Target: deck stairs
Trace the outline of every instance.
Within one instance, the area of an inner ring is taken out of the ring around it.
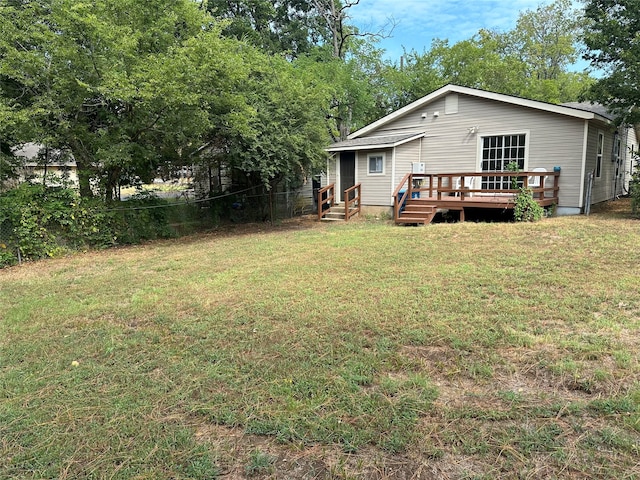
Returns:
[[[430,204],[428,200],[423,200],[415,198],[407,200],[404,206],[401,210],[399,217],[396,221],[396,224],[423,224],[425,225],[431,223],[436,214],[437,207],[432,204]]]
[[[345,221],[345,208],[344,204],[334,204],[326,214],[322,217],[322,221],[332,222],[333,221]],[[350,210],[354,211],[355,209]]]

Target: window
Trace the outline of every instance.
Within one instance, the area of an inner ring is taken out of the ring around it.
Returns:
[[[481,171],[488,171],[487,172],[508,170],[509,164],[516,164],[519,170],[524,170],[525,166],[526,134],[517,134],[513,135],[502,135],[482,137],[482,152]],[[482,177],[482,189],[508,189],[512,188],[511,182],[509,177],[497,176]]]
[[[596,160],[595,173],[595,178],[600,178],[602,171],[602,165],[604,146],[604,136],[603,132],[599,131],[598,134],[598,140]]]
[[[368,173],[371,175],[380,175],[384,174],[384,158],[385,160],[384,154],[370,154],[368,157]]]

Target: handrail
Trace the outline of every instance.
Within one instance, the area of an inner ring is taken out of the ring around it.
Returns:
[[[423,191],[427,198],[443,200],[443,197],[455,196],[462,200],[478,201],[470,198],[476,195],[480,196],[488,194],[509,194],[514,195],[520,192],[520,186],[531,190],[535,199],[541,201],[558,201],[560,171],[523,171],[519,172],[503,171],[484,171],[482,172],[463,172],[432,174],[415,174],[409,173],[404,176],[393,193],[393,199],[394,219],[398,220],[402,207],[409,198],[413,198],[416,193],[418,197]],[[519,188],[499,188],[495,189],[469,188],[465,187],[468,177],[500,177],[511,185],[512,181]],[[413,182],[418,179],[427,180],[428,185],[415,187]],[[530,188],[528,180],[538,177],[537,185]],[[460,185],[455,185],[458,179]]]
[[[329,212],[334,203],[335,197],[335,185],[336,184],[332,183],[317,191],[317,195],[318,215],[318,220],[321,220],[324,215]],[[327,204],[328,206],[325,211],[324,205]],[[326,194],[326,198],[322,197]]]
[[[410,193],[409,189],[405,189],[404,193],[401,199],[399,197],[400,192],[406,183],[409,182],[409,186],[413,185],[411,181],[412,174],[408,172],[403,178],[393,193],[393,199],[394,205],[393,209],[394,213],[394,221],[398,221],[401,213],[401,208],[406,202],[407,197]]]
[[[361,205],[361,184],[359,183],[344,191],[345,207],[345,221],[349,221],[350,217],[360,213]],[[352,213],[351,208],[350,209],[351,204],[355,204],[355,207]],[[350,199],[351,193],[354,193],[354,198]]]
[[[560,172],[529,172],[491,171],[485,171],[483,172],[463,172],[439,174],[435,174],[431,177],[437,177],[437,182],[436,195],[438,199],[442,199],[442,194],[460,196],[461,202],[475,194],[516,194],[520,192],[519,188],[497,189],[465,188],[465,178],[470,177],[507,177],[510,183],[513,179],[525,188],[530,188],[535,197],[541,199],[558,197]],[[529,187],[529,177],[540,177],[540,187]],[[545,177],[553,177],[553,187],[545,187]],[[454,180],[460,178],[460,186],[456,188]],[[551,191],[551,196],[546,195]]]

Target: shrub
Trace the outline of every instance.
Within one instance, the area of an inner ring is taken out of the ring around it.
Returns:
[[[629,188],[629,192],[631,199],[631,203],[632,213],[636,216],[640,216],[640,156],[636,155],[634,159],[635,166],[630,183]]]
[[[80,198],[75,190],[59,187],[49,187],[24,183],[0,196],[0,267],[16,263],[18,259],[18,251],[22,258],[29,260],[58,255],[67,251],[89,248],[104,248],[120,244],[131,244],[146,240],[171,236],[164,201],[152,195],[146,194],[136,197],[129,201],[105,205],[101,200]]]
[[[544,214],[544,209],[534,200],[532,190],[528,188],[521,187],[515,199],[514,214],[514,218],[517,222],[521,222],[525,221],[530,222],[540,220]]]

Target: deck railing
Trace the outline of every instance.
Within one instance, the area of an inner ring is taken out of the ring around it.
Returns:
[[[402,206],[409,198],[436,198],[440,200],[444,197],[454,196],[459,197],[461,201],[479,196],[516,195],[521,187],[528,188],[532,191],[534,198],[540,200],[557,199],[559,191],[559,180],[560,172],[524,172],[486,171],[481,172],[446,173],[442,174],[408,174],[403,177],[393,194],[394,200],[394,211],[399,213]],[[488,184],[507,184],[510,188],[481,188],[483,183]]]
[[[531,189],[534,199],[543,200],[553,198],[557,199],[559,192],[559,180],[560,172],[521,172],[487,171],[485,172],[450,173],[430,176],[429,188],[421,188],[420,191],[427,191],[432,198],[434,190],[438,199],[442,199],[442,196],[459,196],[462,201],[471,197],[491,195],[514,195],[519,193],[521,187]],[[489,184],[508,184],[509,188],[492,188],[488,187],[482,188],[482,183]],[[433,177],[437,178],[437,183],[433,189]]]
[[[328,212],[335,202],[335,185],[336,184],[332,183],[317,191],[317,195],[318,215],[318,219],[321,220],[324,215]]]
[[[469,203],[473,202],[475,206],[479,206],[483,203],[495,203],[496,198],[504,198],[506,203],[520,192],[521,187],[530,189],[533,194],[533,198],[541,204],[550,205],[558,202],[560,172],[466,172],[433,174],[429,173],[407,173],[402,179],[393,193],[393,217],[397,221],[407,201],[413,198],[418,198],[443,201],[450,200]],[[506,185],[510,188],[488,188],[497,185]]]
[[[360,213],[361,205],[361,184],[359,183],[344,191],[345,209],[345,221],[347,221],[353,216]]]

